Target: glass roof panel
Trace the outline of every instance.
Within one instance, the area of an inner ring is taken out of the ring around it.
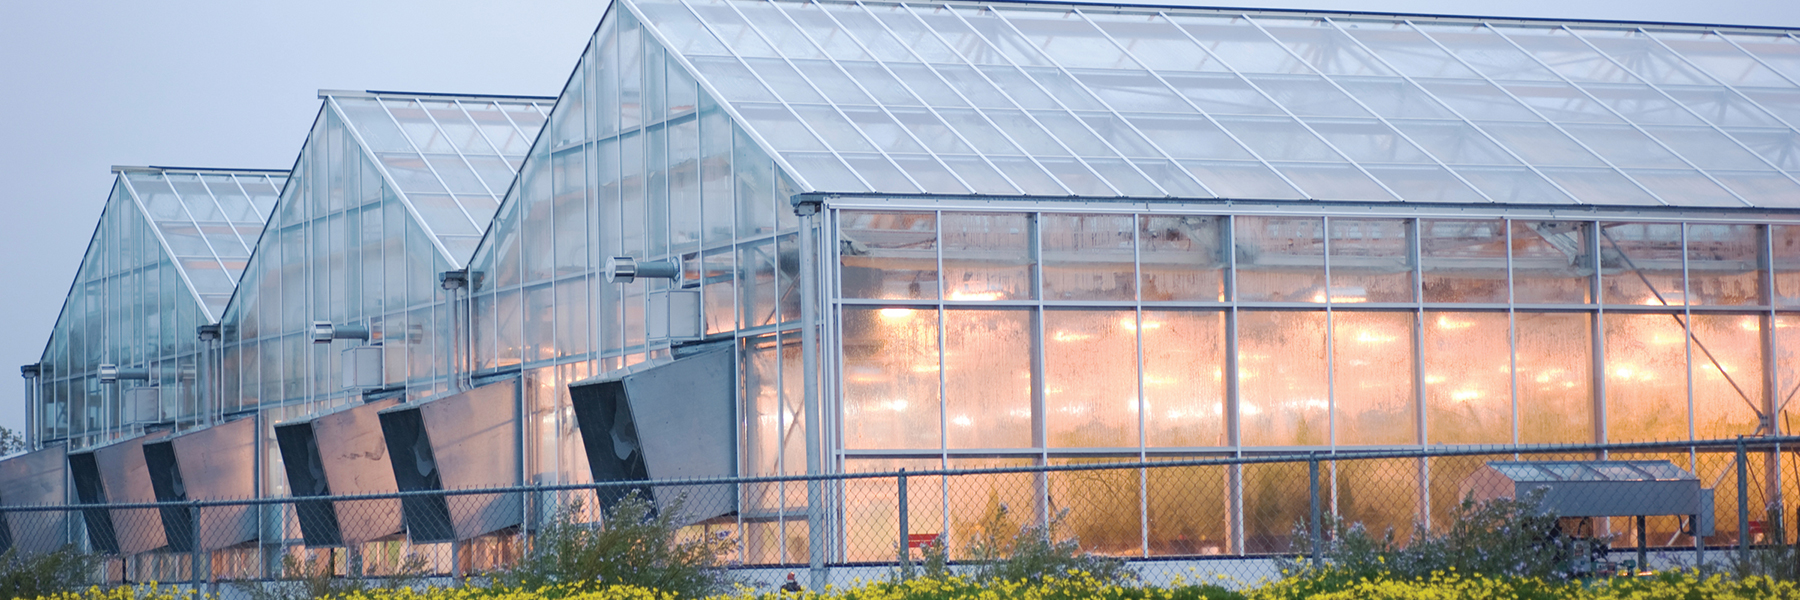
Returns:
[[[1677,26],[1649,30],[1578,23],[1497,23],[1453,16],[1414,22],[1368,15],[1311,16],[1183,7],[1107,7],[1039,2],[975,5],[815,2],[781,0],[629,0],[655,42],[668,42],[705,88],[721,94],[736,119],[815,191],[911,190],[924,193],[1224,196],[1370,201],[1729,206],[1742,203],[1793,204],[1785,195],[1799,169],[1800,89],[1786,72],[1800,64],[1800,45],[1791,36],[1730,34]],[[458,197],[507,174],[504,163],[479,162],[460,140],[498,137],[466,99],[467,119],[439,111],[434,99],[398,99],[377,114],[364,104],[352,122],[376,115],[389,117],[378,158],[403,189]],[[496,138],[491,143],[508,161],[520,149]]]
[[[1659,31],[1654,34],[1664,45],[1678,53],[1690,63],[1699,67],[1721,83],[1736,86],[1786,86],[1792,84],[1776,72],[1762,65],[1760,61],[1740,50],[1724,37],[1712,32]]]
[[[1559,80],[1557,75],[1541,65],[1535,58],[1520,49],[1507,39],[1483,24],[1418,24],[1417,27],[1483,75],[1496,80],[1533,80],[1554,81]]]

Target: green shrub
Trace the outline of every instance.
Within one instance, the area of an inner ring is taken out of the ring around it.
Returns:
[[[1556,515],[1540,509],[1542,494],[1540,490],[1517,500],[1505,498],[1479,502],[1466,498],[1447,515],[1447,526],[1436,531],[1417,526],[1409,544],[1398,544],[1391,529],[1376,535],[1360,525],[1325,517],[1321,565],[1311,564],[1311,534],[1304,522],[1295,528],[1295,557],[1278,559],[1280,568],[1295,573],[1324,569],[1329,573],[1354,579],[1379,575],[1405,579],[1423,578],[1439,572],[1552,579],[1568,577],[1573,563],[1591,554],[1592,544],[1604,544],[1607,539],[1577,540],[1561,533]]]
[[[95,582],[103,559],[98,555],[86,552],[72,545],[67,545],[55,551],[36,554],[20,554],[15,547],[0,554],[0,598],[32,598],[81,589]]]
[[[1084,552],[1077,537],[1061,535],[1067,510],[1060,512],[1044,524],[1016,523],[1005,505],[998,505],[982,521],[967,547],[972,581],[983,583],[1006,581],[1034,581],[1049,577],[1066,576],[1072,572],[1083,573],[1104,584],[1117,585],[1135,581],[1138,575],[1123,560]],[[944,543],[935,543],[924,548],[923,574],[929,578],[942,579],[950,576],[948,549]]]
[[[575,505],[559,509],[555,517],[537,533],[524,557],[515,566],[494,575],[492,582],[496,588],[535,589],[556,585],[628,585],[675,593],[684,597],[700,597],[727,589],[731,581],[719,558],[733,547],[729,538],[686,534],[680,526],[683,500],[678,499],[663,510],[657,510],[651,502],[634,491],[604,514],[601,525],[579,522]]]
[[[235,581],[230,584],[250,600],[304,600],[316,598],[339,597],[385,590],[409,589],[423,583],[426,572],[425,560],[416,556],[409,556],[392,574],[369,578],[349,576],[334,572],[335,561],[324,561],[314,564],[299,560],[292,555],[282,555],[282,577],[275,581]]]

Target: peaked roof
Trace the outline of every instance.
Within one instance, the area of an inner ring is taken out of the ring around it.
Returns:
[[[114,197],[108,200],[123,209],[134,210],[149,223],[161,252],[171,260],[189,291],[199,303],[208,322],[216,322],[245,269],[251,251],[289,174],[284,170],[234,170],[114,166],[117,176]],[[111,242],[97,233],[88,254],[95,254],[98,245]]]
[[[1800,42],[1792,30],[1329,13],[1022,3],[805,2],[796,0],[621,0],[655,37],[806,190],[814,192],[1291,199],[1392,202],[1800,208]]]
[[[465,265],[536,138],[555,99],[543,97],[320,90],[327,108],[345,123],[360,149],[393,185],[426,232],[433,237],[447,262],[458,268]]]

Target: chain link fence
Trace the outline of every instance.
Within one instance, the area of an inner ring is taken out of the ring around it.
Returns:
[[[1280,575],[1273,559],[1316,547],[1332,522],[1360,524],[1371,532],[1392,532],[1398,544],[1451,525],[1449,517],[1490,461],[1665,460],[1694,475],[1712,496],[1711,515],[1600,516],[1562,520],[1565,533],[1610,543],[1610,557],[1623,561],[1641,553],[1651,568],[1726,564],[1737,551],[1794,539],[1796,518],[1782,519],[1800,473],[1800,437],[1682,443],[1435,449],[1426,451],[1295,453],[1200,458],[995,458],[947,461],[960,469],[915,468],[933,461],[873,461],[867,464],[903,464],[905,469],[803,477],[612,483],[342,496],[172,503],[4,507],[0,541],[22,552],[44,552],[69,544],[105,556],[104,579],[110,583],[214,583],[322,576],[423,579],[480,575],[518,562],[536,535],[555,519],[599,525],[610,507],[635,494],[676,515],[686,534],[728,541],[722,561],[750,586],[778,586],[790,572],[814,588],[892,577],[936,545],[955,570],[983,558],[980,541],[1038,524],[1092,553],[1125,559],[1147,581],[1227,581],[1250,584]],[[1617,505],[1643,492],[1585,487],[1575,501]],[[1712,533],[1695,539],[1695,528],[1711,517]]]

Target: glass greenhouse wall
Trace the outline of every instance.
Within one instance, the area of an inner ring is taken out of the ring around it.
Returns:
[[[521,484],[585,483],[592,478],[570,397],[569,384],[705,347],[733,349],[736,473],[746,476],[1000,466],[1445,445],[1691,440],[1783,432],[1800,376],[1800,116],[1800,39],[1780,30],[1027,4],[621,0],[610,7],[554,106],[548,98],[330,92],[266,228],[233,226],[243,251],[209,251],[236,289],[195,282],[191,318],[180,298],[143,306],[109,279],[130,260],[88,258],[38,380],[43,414],[81,415],[38,437],[83,446],[129,432],[88,375],[97,362],[193,361],[192,326],[219,322],[218,373],[202,368],[205,409],[174,427],[254,413],[269,427],[375,398],[424,402],[498,381],[521,386]],[[856,488],[816,497],[792,483],[746,486],[736,506],[747,564],[882,558],[886,539],[812,544],[809,519]],[[1112,554],[1199,554],[1192,539],[1234,540],[1213,550],[1256,553],[1288,531],[1228,531],[1245,513],[1281,503],[1258,495],[1275,474],[1216,470],[1230,509],[1182,516],[1191,527],[1152,531],[1151,522],[1182,510],[1151,499],[1116,514],[1145,533],[1101,542]],[[1154,496],[1160,482],[993,479],[988,498],[1029,490],[1094,503],[1117,484]],[[1441,513],[1432,473],[1419,466],[1408,501],[1362,509],[1373,523]],[[952,507],[982,504],[918,481],[914,498],[936,498],[940,532],[974,519]],[[679,277],[613,283],[613,258],[680,265]],[[288,494],[273,441],[264,440],[263,494]],[[367,342],[312,343],[319,324],[368,330]],[[375,350],[380,373],[348,373],[344,350]],[[176,344],[169,353],[98,347],[135,336]],[[101,229],[148,230],[138,215],[109,207]],[[170,240],[162,264],[187,264],[188,248]],[[115,197],[151,186],[126,172]],[[295,544],[292,527],[269,529],[269,543]]]
[[[115,167],[116,182],[41,359],[27,434],[35,442],[68,439],[77,446],[100,444],[141,430],[144,425],[172,422],[193,426],[217,416],[197,388],[207,369],[195,335],[196,326],[216,322],[240,276],[287,171],[216,170]],[[145,377],[103,384],[96,378],[101,364],[146,370]]]

